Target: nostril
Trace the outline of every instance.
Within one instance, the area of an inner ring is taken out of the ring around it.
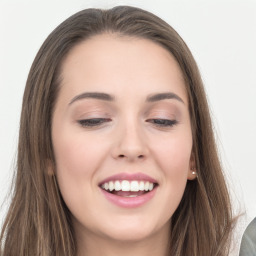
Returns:
[[[117,157],[121,158],[125,158],[125,155],[121,154]],[[144,155],[139,155],[138,158],[140,159],[144,158]]]

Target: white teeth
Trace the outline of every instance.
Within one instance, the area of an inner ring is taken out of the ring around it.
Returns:
[[[115,191],[120,191],[121,189],[121,185],[120,181],[115,181],[115,189],[114,187]]]
[[[144,190],[147,191],[149,190],[149,182],[147,181],[144,186]]]
[[[121,183],[121,190],[124,191],[130,191],[130,182],[126,180],[123,180]]]
[[[135,191],[133,192],[139,191],[139,185],[138,181],[132,181],[130,184],[130,191]]]
[[[109,183],[109,190],[112,191],[114,190],[114,184],[111,180]]]
[[[110,181],[103,184],[101,186],[103,189],[111,191],[130,191],[134,192],[141,191],[149,191],[153,190],[154,186],[154,184],[148,181],[137,181],[135,180],[131,181],[125,180],[121,180],[123,181]]]
[[[140,181],[139,185],[139,189],[140,191],[144,191],[144,182],[142,181]]]

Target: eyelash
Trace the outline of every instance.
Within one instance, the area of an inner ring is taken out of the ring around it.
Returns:
[[[178,124],[178,121],[177,120],[161,119],[150,119],[146,121],[160,127],[172,127]]]
[[[87,119],[79,120],[78,123],[83,127],[95,127],[99,126],[104,123],[112,121],[110,120],[112,119],[104,118],[90,118],[92,119]]]
[[[78,123],[83,127],[88,127],[88,128],[92,127],[96,127],[101,125],[107,122],[110,122],[111,120],[112,119],[104,118],[90,118],[92,119],[87,119],[79,120]],[[161,119],[149,119],[145,121],[148,122],[160,127],[172,127],[178,124],[177,120]]]

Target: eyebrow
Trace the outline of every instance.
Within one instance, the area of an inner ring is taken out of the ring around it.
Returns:
[[[94,92],[86,92],[81,94],[80,94],[76,96],[70,101],[69,105],[70,105],[76,101],[83,99],[90,98],[102,100],[108,101],[112,101],[114,100],[114,96],[111,95],[106,93]]]
[[[86,92],[76,96],[70,101],[69,105],[70,105],[76,101],[84,99],[89,98],[107,101],[114,101],[115,97],[111,95],[106,93],[96,92]],[[171,92],[167,92],[169,93],[159,93],[151,95],[146,98],[146,102],[154,102],[167,99],[175,99],[183,103],[185,102],[176,94]]]
[[[167,92],[169,93],[160,93],[151,95],[147,97],[146,101],[149,102],[154,102],[167,99],[175,99],[183,103],[185,102],[176,94],[171,92]]]

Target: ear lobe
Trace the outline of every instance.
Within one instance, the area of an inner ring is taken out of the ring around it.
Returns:
[[[196,167],[195,159],[193,151],[191,154],[190,163],[190,170],[188,170],[188,174],[187,179],[189,180],[193,180],[197,178],[197,173],[195,165]]]
[[[197,178],[197,173],[195,169],[196,168],[193,168],[189,170],[188,173],[187,179],[189,180],[193,180]]]

